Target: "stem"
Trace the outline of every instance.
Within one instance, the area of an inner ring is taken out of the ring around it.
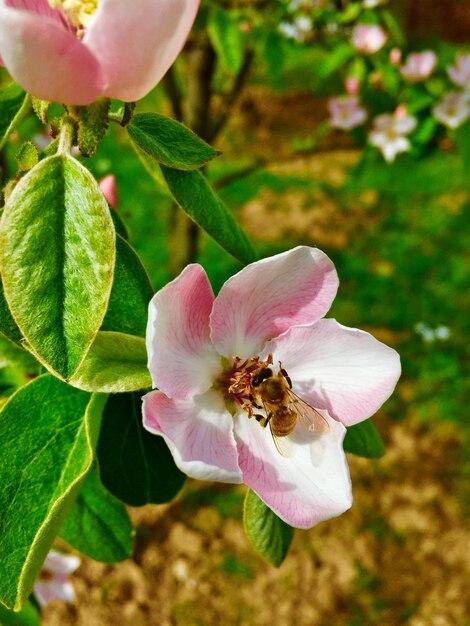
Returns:
[[[74,119],[69,116],[64,116],[62,127],[60,131],[59,142],[57,153],[59,154],[70,154],[73,144],[75,125]]]
[[[18,124],[23,120],[26,115],[30,110],[31,106],[31,95],[27,94],[20,108],[12,120],[9,126],[6,130],[3,138],[0,142],[0,150],[2,150],[9,136]]]

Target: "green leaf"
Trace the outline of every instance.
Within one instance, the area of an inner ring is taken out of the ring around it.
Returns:
[[[39,99],[35,97],[32,97],[32,105],[33,109],[40,121],[47,125],[47,114],[52,103],[48,101]]]
[[[60,531],[60,537],[81,553],[95,560],[106,563],[123,561],[132,555],[134,531],[125,506],[105,489],[100,480],[96,465],[85,479],[79,494]]]
[[[0,368],[11,366],[17,366],[29,373],[34,374],[39,374],[40,365],[31,354],[17,345],[0,333]]]
[[[269,31],[267,34],[264,42],[263,53],[267,65],[269,78],[274,88],[279,88],[282,84],[280,78],[281,73],[285,60],[285,56],[284,39],[280,33],[273,31]]]
[[[38,162],[39,158],[39,154],[37,149],[32,142],[27,142],[23,143],[15,155],[15,159],[17,162],[19,171],[27,171],[34,167]]]
[[[108,115],[111,102],[109,98],[103,97],[98,99],[86,107],[79,107],[80,117],[78,128],[78,145],[82,155],[88,157],[93,156],[96,152],[99,144],[105,135],[108,127]]]
[[[244,509],[244,530],[252,546],[257,553],[269,563],[275,567],[279,567],[286,557],[292,541],[294,533],[294,529],[282,520],[252,491],[248,490],[245,498]]]
[[[12,316],[5,298],[3,290],[3,284],[0,277],[0,332],[9,339],[14,342],[19,344],[22,338],[22,334]]]
[[[256,260],[256,255],[252,245],[233,215],[210,186],[206,179],[199,171],[185,172],[176,170],[161,166],[163,175],[170,191],[176,201],[192,220],[207,232],[216,242],[237,259],[246,264]]]
[[[319,68],[319,79],[323,80],[330,76],[337,71],[351,59],[355,56],[355,51],[351,44],[347,43],[340,43],[335,47],[333,51],[329,53]]]
[[[26,600],[52,543],[79,489],[81,483],[91,467],[106,395],[89,396],[48,375],[44,375],[18,390],[7,402],[0,413],[0,477],[0,571],[4,573],[0,578],[0,599],[7,607],[19,610]]]
[[[15,125],[16,118],[21,115],[22,109],[28,101],[28,97],[22,89],[16,83],[11,83],[4,88],[0,90],[0,150],[2,149],[9,135],[12,131]]]
[[[183,124],[159,114],[153,113],[141,113],[133,116],[132,120],[126,127],[130,136],[139,148],[159,163],[175,169],[191,170],[200,168],[220,153],[201,139]]]
[[[151,380],[147,365],[147,354],[144,338],[112,331],[100,331],[81,365],[70,380],[70,384],[82,390],[106,393],[113,393],[139,390],[151,387]]]
[[[101,330],[115,331],[145,337],[148,312],[148,304],[153,295],[153,289],[145,269],[135,251],[123,238],[118,235],[116,241],[116,262],[113,285],[107,312],[102,325]]]
[[[44,159],[19,182],[7,201],[0,225],[0,263],[5,294],[13,317],[32,350],[48,370],[65,379],[70,378],[83,359],[103,321],[112,285],[115,259],[115,232],[107,204],[96,182],[88,171],[72,157],[60,154]]]
[[[210,12],[208,27],[208,33],[212,44],[219,58],[230,73],[235,74],[239,71],[243,61],[243,48],[241,32],[238,21],[231,16],[230,11],[221,8],[217,8]]]
[[[150,433],[143,428],[142,419],[141,396],[137,394],[118,394],[109,398],[105,409],[98,447],[98,456],[102,481],[108,490],[121,500],[132,506],[139,506],[149,503],[160,503],[167,502],[174,498],[184,483],[185,476],[176,466],[163,438]]]
[[[18,612],[9,610],[0,604],[0,626],[40,626],[40,619],[38,611],[31,602],[27,602],[21,611]]]
[[[346,435],[343,444],[344,450],[359,456],[370,458],[381,458],[385,453],[385,447],[380,435],[372,421],[370,419],[349,427],[348,426]]]

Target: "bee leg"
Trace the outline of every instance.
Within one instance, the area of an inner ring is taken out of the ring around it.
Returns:
[[[260,425],[264,428],[267,426],[267,418],[264,416],[259,414],[255,414],[254,416]]]
[[[263,427],[266,427],[269,423],[272,417],[273,417],[273,413],[271,411],[267,413],[267,416],[265,422],[265,426]]]
[[[290,388],[292,389],[292,384],[291,379],[285,369],[281,367],[280,370],[282,374],[286,380]]]
[[[253,406],[258,409],[262,409],[263,407],[256,403],[254,399],[252,394],[250,394],[249,397],[249,399],[252,405]]]

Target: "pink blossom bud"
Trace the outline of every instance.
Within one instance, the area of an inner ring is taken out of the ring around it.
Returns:
[[[354,76],[350,76],[346,78],[345,83],[345,90],[348,95],[352,96],[356,96],[359,92],[360,86],[360,82],[358,78]]]
[[[118,198],[116,181],[114,175],[110,174],[100,179],[99,184],[100,188],[108,203],[112,208],[117,209],[118,207]]]
[[[390,52],[389,55],[389,59],[390,63],[394,66],[398,66],[401,62],[402,55],[402,51],[398,48],[394,47]]]

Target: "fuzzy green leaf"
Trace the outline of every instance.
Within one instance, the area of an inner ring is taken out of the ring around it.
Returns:
[[[14,128],[16,116],[20,114],[22,108],[26,103],[28,97],[22,89],[16,83],[11,83],[0,90],[0,150],[2,149],[9,135]]]
[[[220,153],[201,139],[188,128],[179,122],[155,113],[143,113],[134,115],[127,127],[130,136],[138,147],[159,163],[176,169],[191,170],[200,168]]]
[[[286,557],[293,538],[294,529],[282,520],[252,491],[248,490],[246,496],[244,506],[244,530],[252,546],[257,553],[269,563],[275,567],[279,567]]]
[[[134,530],[125,506],[105,489],[100,480],[96,465],[85,479],[79,494],[60,531],[60,537],[81,553],[97,561],[108,563],[119,562],[130,557],[133,549]]]
[[[251,243],[233,215],[210,186],[206,179],[199,171],[185,172],[168,168],[162,165],[161,170],[170,191],[176,201],[192,220],[202,228],[224,249],[241,262],[247,264],[256,260],[256,255]]]
[[[0,564],[0,600],[8,607],[17,610],[24,604],[63,520],[78,492],[81,483],[91,467],[100,426],[102,411],[106,396],[88,394],[77,390],[49,375],[44,375],[18,390],[7,402],[0,413],[0,476]]]
[[[110,105],[110,99],[103,96],[88,106],[79,108],[80,116],[80,120],[78,126],[78,144],[80,151],[83,156],[89,157],[94,155],[101,141],[105,135],[108,127],[108,116]]]
[[[112,285],[115,259],[115,232],[107,204],[96,182],[91,175],[78,161],[67,155],[56,155],[44,159],[21,180],[7,200],[0,226],[0,262],[5,296],[14,319],[29,345],[40,361],[55,375],[68,379],[79,366],[103,321]]]
[[[47,114],[52,103],[48,101],[39,99],[35,97],[32,97],[32,106],[34,111],[41,122],[47,125]]]
[[[112,331],[99,331],[85,359],[69,382],[73,386],[86,391],[113,393],[140,390],[151,386],[151,380],[147,365],[147,354],[144,338]]]
[[[243,46],[241,33],[238,21],[232,17],[231,12],[221,8],[216,8],[210,12],[208,27],[208,34],[219,58],[230,73],[235,74],[239,71],[243,61]]]
[[[186,476],[177,468],[169,451],[162,437],[151,434],[143,428],[142,419],[141,396],[137,394],[118,394],[109,398],[105,409],[98,447],[98,456],[102,481],[108,490],[121,500],[132,506],[141,506],[147,503],[160,503],[167,502],[177,495],[184,482]]]
[[[379,433],[372,421],[369,419],[353,426],[348,427],[346,435],[343,444],[344,450],[352,453],[356,455],[368,458],[381,458],[385,453],[385,446]]]
[[[114,280],[107,312],[100,330],[115,331],[145,337],[148,312],[148,304],[153,295],[153,289],[145,269],[135,251],[123,238],[118,235],[116,242],[117,253]]]

